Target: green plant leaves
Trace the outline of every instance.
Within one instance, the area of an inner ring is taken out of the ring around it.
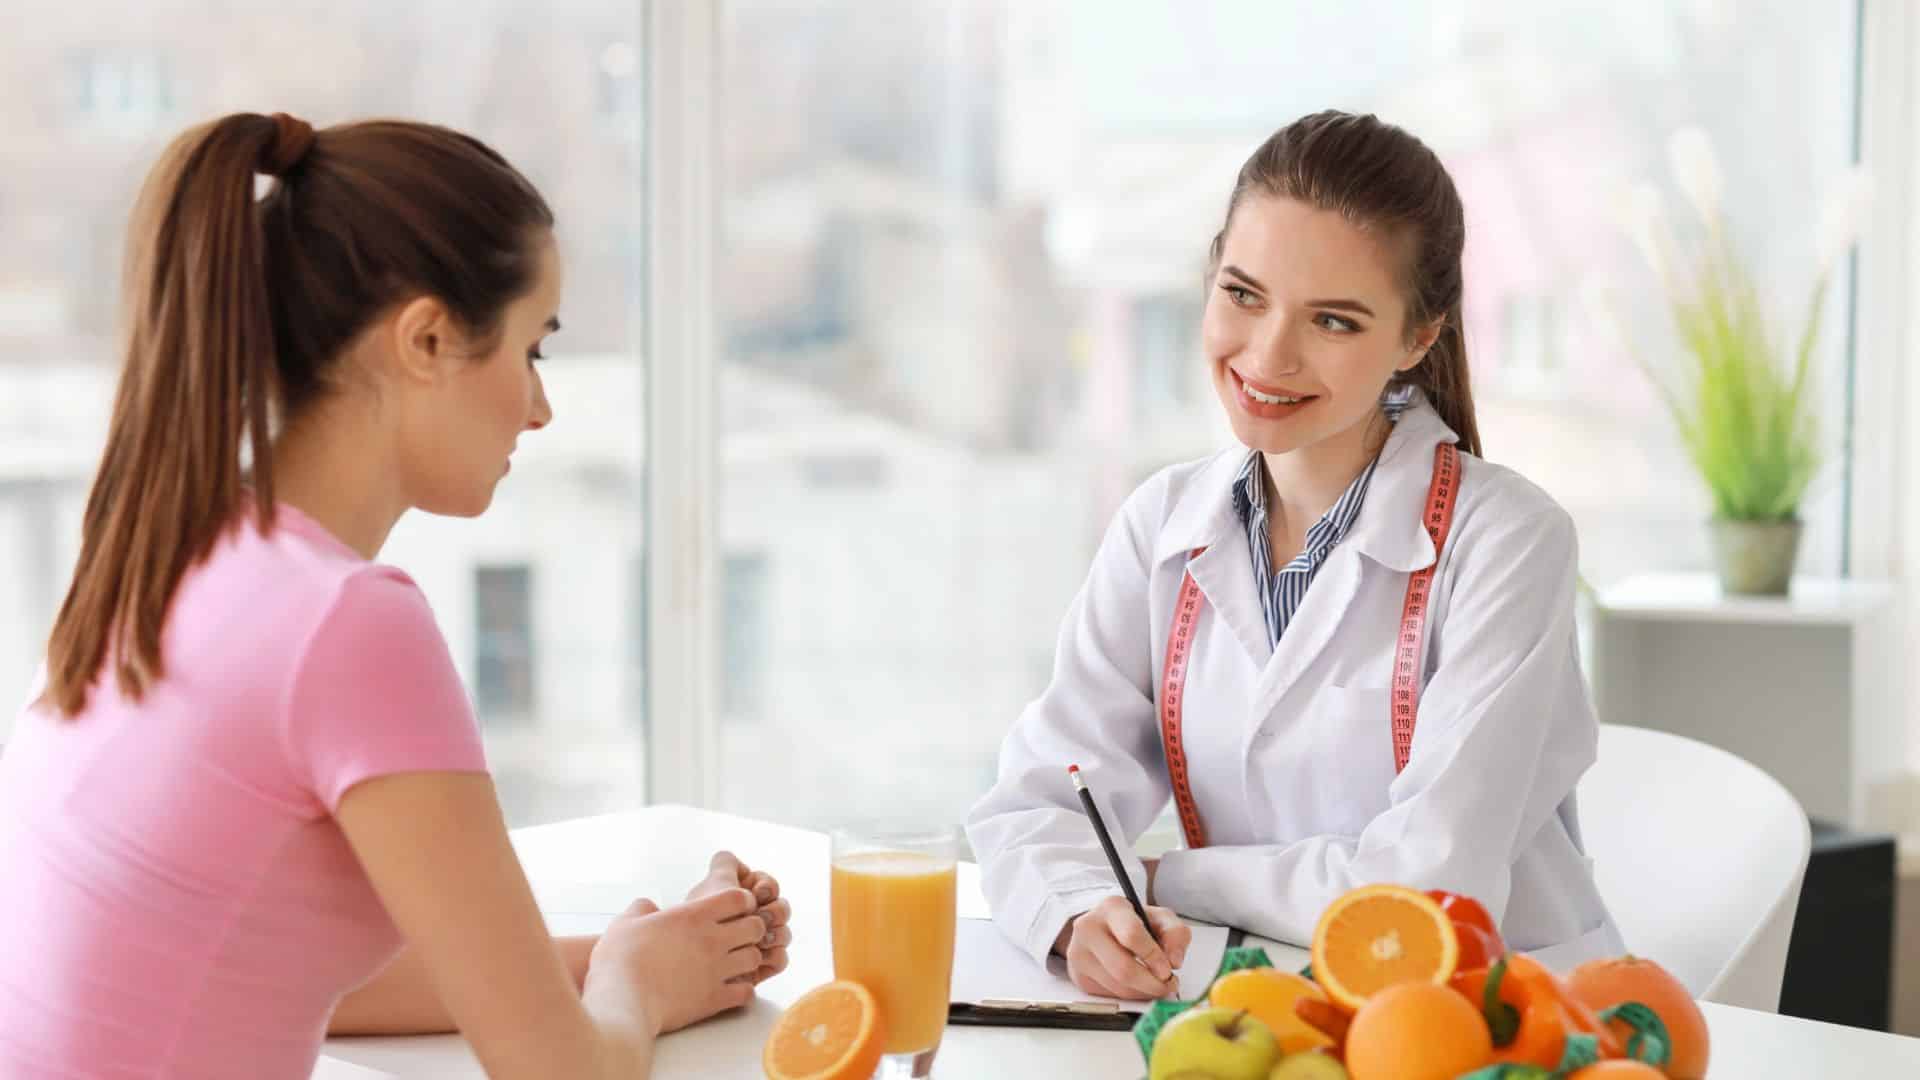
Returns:
[[[1717,233],[1701,261],[1692,294],[1672,297],[1670,308],[1688,360],[1674,379],[1663,379],[1649,368],[1648,372],[1675,422],[1686,451],[1712,495],[1716,516],[1729,520],[1780,521],[1793,519],[1819,464],[1817,418],[1809,381],[1812,353],[1817,342],[1826,286],[1824,278],[1816,285],[1805,324],[1788,367],[1782,363],[1768,334],[1764,311],[1752,278]]]

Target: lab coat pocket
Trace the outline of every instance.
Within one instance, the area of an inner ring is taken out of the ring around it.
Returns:
[[[1315,832],[1357,837],[1371,821],[1389,807],[1389,788],[1394,778],[1389,690],[1324,686],[1315,695],[1311,705],[1312,760],[1308,768],[1316,780],[1316,804],[1322,824]]]

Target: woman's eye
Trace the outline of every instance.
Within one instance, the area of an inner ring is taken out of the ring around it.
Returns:
[[[1221,287],[1236,305],[1243,307],[1251,306],[1254,301],[1254,295],[1247,289],[1237,285],[1228,284]]]
[[[1315,320],[1320,327],[1327,330],[1337,332],[1356,332],[1359,328],[1357,324],[1348,319],[1328,313],[1320,313]]]

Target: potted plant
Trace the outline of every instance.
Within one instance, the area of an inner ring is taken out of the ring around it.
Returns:
[[[1810,363],[1820,334],[1823,304],[1832,273],[1852,244],[1868,193],[1866,174],[1854,168],[1826,201],[1821,217],[1819,262],[1805,318],[1789,352],[1776,335],[1751,273],[1737,256],[1721,215],[1721,173],[1706,133],[1690,127],[1673,133],[1668,147],[1675,178],[1699,217],[1698,242],[1684,248],[1666,225],[1659,192],[1643,184],[1630,195],[1627,218],[1633,237],[1660,279],[1684,360],[1669,372],[1661,373],[1642,350],[1633,350],[1672,417],[1686,453],[1712,497],[1710,537],[1720,584],[1729,594],[1787,594],[1803,528],[1798,508],[1823,459]]]

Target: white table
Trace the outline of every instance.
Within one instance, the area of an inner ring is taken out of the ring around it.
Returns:
[[[666,806],[515,831],[514,841],[539,901],[555,932],[591,930],[639,896],[675,900],[702,875],[712,850],[729,848],[752,866],[775,873],[793,903],[795,939],[790,970],[762,986],[761,998],[745,1009],[666,1037],[659,1044],[654,1075],[665,1080],[682,1077],[759,1078],[759,1051],[781,1007],[831,976],[828,904],[828,839],[823,834],[687,808]],[[1843,1076],[1879,1077],[1920,1076],[1920,1041],[1706,1003],[1704,1009],[1713,1037],[1712,1077],[1733,1080]],[[958,1080],[989,1077],[1076,1077],[1136,1080],[1146,1072],[1130,1033],[950,1027],[937,1058],[935,1076]],[[463,1040],[456,1036],[329,1040],[315,1080],[372,1080],[377,1077],[478,1078],[484,1075]],[[962,865],[959,904],[962,916],[987,914],[975,867]],[[1305,964],[1305,953],[1291,946],[1259,941],[1282,968]]]

